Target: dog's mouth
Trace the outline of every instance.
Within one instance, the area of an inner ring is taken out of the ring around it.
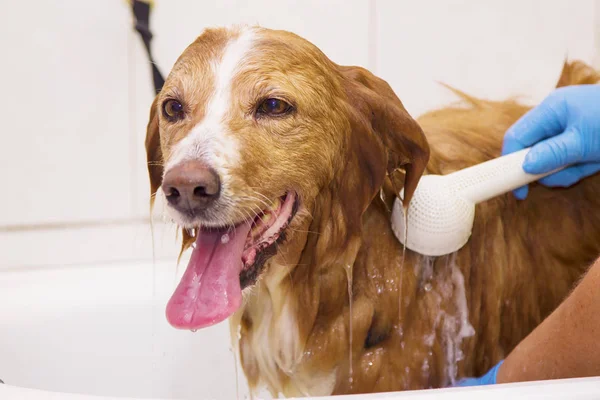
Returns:
[[[264,210],[251,222],[244,222],[232,227],[198,229],[194,246],[188,266],[179,284],[167,305],[166,314],[169,323],[176,328],[195,330],[221,322],[230,316],[240,307],[242,300],[242,289],[254,284],[261,273],[267,259],[276,253],[276,246],[284,240],[286,229],[296,213],[298,206],[297,194],[289,191],[286,195],[274,201],[272,205]]]
[[[250,232],[247,237],[242,255],[243,268],[240,274],[240,280],[241,288],[243,289],[255,283],[263,268],[264,264],[268,258],[276,253],[276,246],[284,240],[286,229],[297,211],[298,203],[296,195],[289,191],[285,196],[279,198],[266,210],[265,210],[255,218],[252,224]]]

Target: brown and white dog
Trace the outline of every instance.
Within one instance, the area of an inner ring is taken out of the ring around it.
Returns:
[[[478,206],[472,238],[466,247],[451,256],[427,258],[403,249],[390,229],[390,209],[396,194],[404,187],[408,204],[422,173],[444,174],[499,156],[503,134],[528,108],[513,101],[489,102],[457,92],[465,104],[428,113],[415,122],[387,83],[361,68],[337,66],[312,44],[290,32],[254,28],[208,29],[181,54],[152,106],[146,142],[152,193],[165,196],[171,217],[183,228],[183,250],[193,246],[188,268],[167,307],[167,320],[178,329],[198,329],[231,318],[232,336],[238,339],[243,369],[252,388],[263,384],[274,394],[292,396],[387,391],[445,386],[460,377],[480,375],[501,359],[558,305],[585,269],[600,253],[600,176],[592,177],[570,188],[553,190],[535,185],[524,202],[505,195]],[[566,64],[558,85],[597,83],[600,75],[579,62]]]

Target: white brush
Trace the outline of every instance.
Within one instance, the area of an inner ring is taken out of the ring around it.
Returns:
[[[391,219],[392,228],[397,238],[409,249],[426,256],[439,256],[455,252],[466,244],[471,234],[475,212],[475,205],[523,186],[558,171],[558,169],[545,174],[535,175],[525,173],[521,167],[529,148],[446,175],[425,175],[421,178],[408,208],[408,228],[406,230],[404,210],[400,197],[395,200]],[[403,196],[402,190],[399,197]],[[407,242],[405,236],[409,237]]]

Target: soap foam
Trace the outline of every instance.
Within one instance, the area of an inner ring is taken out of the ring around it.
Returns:
[[[464,277],[456,262],[456,253],[446,256],[446,263],[440,263],[441,270],[434,274],[434,264],[437,257],[422,256],[417,265],[421,277],[420,284],[424,291],[433,298],[436,311],[431,331],[423,336],[423,343],[430,349],[429,356],[432,356],[431,350],[439,331],[444,352],[445,372],[442,384],[445,386],[449,384],[455,385],[458,372],[458,364],[464,357],[461,347],[463,339],[475,335],[475,330],[469,322]],[[430,361],[428,356],[422,363],[422,372],[425,379],[429,378]],[[454,311],[447,311],[443,308],[447,308]],[[449,305],[452,307],[442,307]]]

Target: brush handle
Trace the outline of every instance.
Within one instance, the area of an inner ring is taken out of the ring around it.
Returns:
[[[482,163],[447,175],[446,176],[452,189],[459,193],[461,197],[477,204],[503,194],[514,190],[522,186],[538,180],[564,168],[560,168],[544,174],[529,174],[524,171],[522,167],[525,157],[531,148],[527,148],[522,150],[500,157]]]

